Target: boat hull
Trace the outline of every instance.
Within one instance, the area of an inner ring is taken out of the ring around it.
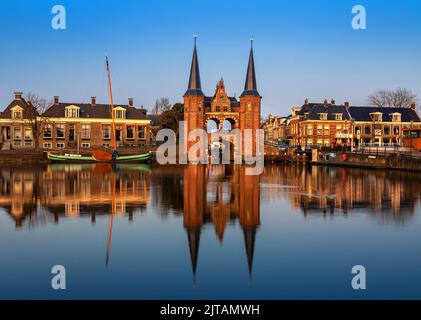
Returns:
[[[49,162],[62,163],[117,163],[138,162],[136,163],[143,162],[148,162],[151,158],[151,153],[138,154],[134,155],[126,155],[118,156],[114,159],[111,160],[101,161],[96,160],[93,156],[66,155],[56,154],[49,152],[47,154],[47,158]]]

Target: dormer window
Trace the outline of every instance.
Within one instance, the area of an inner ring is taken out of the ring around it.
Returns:
[[[114,108],[114,118],[117,119],[125,119],[126,117],[126,111],[125,109],[121,107],[116,107],[118,108]]]
[[[401,114],[399,113],[393,113],[392,115],[391,113],[392,121],[395,122],[401,122]]]
[[[320,113],[319,116],[320,120],[327,120],[327,118],[328,114],[326,113]]]
[[[80,108],[72,105],[73,106],[67,106],[65,109],[65,117],[68,118],[79,118],[80,114]]]
[[[335,120],[338,121],[342,121],[343,119],[343,114],[342,113],[339,113],[335,114]]]
[[[373,121],[378,122],[382,122],[382,113],[380,112],[374,112],[376,113],[372,113],[370,114]]]
[[[23,119],[23,109],[21,107],[17,106],[11,109],[12,115],[12,119]]]

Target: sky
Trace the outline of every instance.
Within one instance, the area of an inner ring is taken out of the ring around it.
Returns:
[[[161,97],[168,97],[171,103],[180,102],[187,86],[193,46],[193,35],[198,34],[197,44],[203,92],[207,95],[213,95],[217,81],[223,76],[228,95],[240,95],[244,87],[250,44],[249,37],[254,37],[254,51],[258,89],[262,97],[262,114],[288,115],[293,105],[302,105],[307,97],[311,102],[334,98],[338,104],[348,100],[353,106],[367,104],[367,96],[378,89],[408,88],[421,97],[421,1],[417,0],[236,0],[55,0],[0,0],[0,110],[4,109],[13,98],[13,91],[32,92],[49,99],[56,95],[64,102],[89,102],[91,96],[96,96],[98,102],[108,103],[107,83],[104,56],[109,54],[115,103],[127,103],[127,97],[133,97],[138,108],[142,105],[150,110],[155,100]],[[366,7],[367,30],[353,30],[351,23],[353,18],[352,7],[357,4]],[[59,4],[66,8],[66,30],[56,30],[51,27],[52,7]]]

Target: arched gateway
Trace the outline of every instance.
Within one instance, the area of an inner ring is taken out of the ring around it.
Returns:
[[[253,45],[251,46],[248,66],[244,90],[238,101],[236,97],[231,97],[227,94],[223,78],[218,82],[213,96],[205,96],[202,90],[201,85],[199,67],[196,44],[195,40],[193,55],[188,86],[188,88],[184,96],[184,118],[187,131],[198,129],[203,129],[210,133],[217,131],[225,134],[233,129],[239,129],[244,140],[244,129],[251,129],[256,130],[260,128],[260,119],[261,97],[257,90],[253,51]],[[241,154],[245,155],[249,154],[256,155],[256,135],[253,133],[253,147],[249,150],[243,149]],[[188,147],[195,142],[189,142]]]

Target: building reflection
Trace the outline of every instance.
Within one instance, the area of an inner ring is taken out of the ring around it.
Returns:
[[[187,232],[193,275],[195,279],[198,261],[201,232],[205,224],[213,224],[217,238],[222,242],[224,237],[224,233],[228,225],[238,220],[244,234],[245,247],[250,277],[252,272],[254,249],[256,232],[260,224],[260,188],[259,184],[260,176],[245,175],[245,166],[224,165],[216,166],[203,166],[187,165],[184,169],[183,179],[184,183],[184,227]]]
[[[359,210],[381,216],[385,219],[391,219],[398,222],[414,216],[421,192],[420,174],[409,172],[341,168],[337,167],[322,167],[314,166],[310,167],[298,166],[272,166],[266,167],[262,178],[262,184],[264,188],[262,192],[262,198],[269,201],[282,197],[290,199],[292,209],[298,209],[306,216],[313,213],[320,213],[324,215],[342,214],[346,215]]]
[[[134,211],[138,210],[143,211],[149,201],[149,189],[148,168],[130,165],[114,167],[109,164],[96,164],[92,165],[50,165],[43,170],[25,169],[0,169],[0,205],[14,218],[17,229],[22,226],[23,221],[27,219],[31,222],[39,222],[39,215],[44,211],[48,212],[55,223],[59,222],[60,215],[69,218],[90,215],[94,224],[97,215],[109,214],[112,210],[116,215],[127,215],[131,221]],[[114,186],[113,175],[115,175],[115,187]],[[111,189],[115,188],[115,194]]]

